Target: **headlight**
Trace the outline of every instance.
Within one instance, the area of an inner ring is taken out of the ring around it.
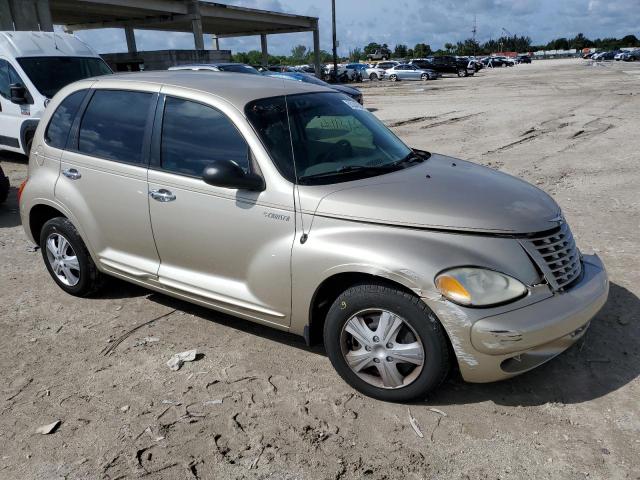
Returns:
[[[443,296],[456,303],[467,306],[489,306],[514,300],[526,294],[527,288],[519,281],[507,275],[486,269],[470,267],[461,267],[448,270],[438,275],[435,279],[436,286]]]

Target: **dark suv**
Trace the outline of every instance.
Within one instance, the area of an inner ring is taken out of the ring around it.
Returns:
[[[435,56],[422,59],[412,59],[409,63],[423,69],[431,69],[441,73],[455,73],[460,77],[471,76],[475,74],[476,69],[468,59],[461,59],[454,56]]]

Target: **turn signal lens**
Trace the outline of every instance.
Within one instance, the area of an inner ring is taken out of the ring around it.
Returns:
[[[458,303],[467,304],[471,304],[471,296],[458,280],[448,275],[442,274],[436,280],[436,286],[444,296]]]
[[[462,267],[449,270],[437,276],[435,280],[436,287],[446,298],[456,303],[467,306],[488,306],[508,302],[524,296],[527,292],[526,286],[519,281],[507,275],[487,269],[472,267]]]

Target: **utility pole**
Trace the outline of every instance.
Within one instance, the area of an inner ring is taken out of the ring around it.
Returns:
[[[474,54],[474,58],[476,55],[476,43],[477,23],[477,14],[474,14],[474,22],[472,32],[473,36]]]
[[[333,72],[334,80],[337,84],[338,75],[337,58],[337,51],[336,28],[336,23],[335,4],[335,0],[332,0],[332,31],[333,53],[333,65],[334,69]]]

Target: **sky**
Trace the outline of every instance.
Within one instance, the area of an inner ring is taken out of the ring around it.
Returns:
[[[583,32],[588,38],[607,37],[622,37],[632,33],[640,38],[640,0],[363,0],[336,0],[337,35],[340,55],[347,55],[350,49],[363,46],[370,42],[387,43],[392,49],[397,44],[403,43],[411,47],[420,42],[429,44],[434,50],[443,47],[444,43],[461,41],[472,36],[471,31],[476,17],[477,32],[476,38],[481,42],[504,35],[503,28],[512,34],[530,36],[534,44],[543,44],[557,37],[571,37]],[[321,49],[331,51],[331,0],[217,0],[218,2],[247,7],[319,17],[320,21]],[[136,30],[136,40],[139,51],[165,49],[194,49],[192,33],[170,33]],[[101,53],[126,51],[124,32],[116,28],[75,33]],[[312,33],[303,33],[273,35],[268,37],[269,54],[288,55],[294,45],[312,46]],[[260,37],[220,38],[220,48],[236,51],[260,50]],[[205,46],[212,49],[210,37],[205,39]]]

